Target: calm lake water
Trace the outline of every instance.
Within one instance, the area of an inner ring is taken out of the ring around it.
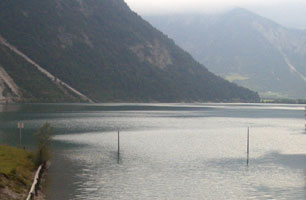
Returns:
[[[49,122],[55,127],[56,135],[54,139],[52,164],[49,171],[48,187],[46,192],[49,200],[106,199],[112,199],[116,200],[125,199],[217,199],[306,199],[306,133],[304,129],[306,121],[304,115],[304,105],[227,104],[32,104],[28,105],[0,105],[0,143],[15,145],[19,143],[17,122],[22,120],[25,124],[25,128],[22,133],[22,144],[28,148],[33,148],[33,133],[45,122]],[[246,167],[246,147],[247,127],[250,127],[250,164]],[[120,160],[117,155],[117,129],[120,129]]]

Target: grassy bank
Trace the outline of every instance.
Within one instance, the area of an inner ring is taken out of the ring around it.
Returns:
[[[32,184],[33,174],[35,170],[35,166],[33,153],[14,147],[0,145],[0,199],[24,199],[28,191]]]

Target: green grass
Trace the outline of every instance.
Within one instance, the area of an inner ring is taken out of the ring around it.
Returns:
[[[15,192],[20,193],[30,187],[32,182],[33,177],[33,173],[35,170],[35,165],[33,159],[33,154],[22,149],[14,147],[0,145],[0,183],[0,188],[6,186]]]
[[[232,74],[226,76],[226,80],[227,80],[231,82],[236,81],[242,81],[250,79],[249,78],[245,76],[238,74],[234,73],[230,73]]]

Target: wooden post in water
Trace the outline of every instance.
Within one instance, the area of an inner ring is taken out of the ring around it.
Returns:
[[[120,133],[118,129],[118,159],[120,155]]]
[[[306,117],[306,106],[305,106],[305,117]],[[306,124],[305,124],[305,131],[306,131]],[[306,118],[305,118],[306,119]]]
[[[249,128],[248,126],[247,133],[247,167],[249,164]]]

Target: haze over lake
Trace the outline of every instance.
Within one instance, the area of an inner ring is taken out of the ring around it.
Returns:
[[[0,122],[0,143],[18,144],[18,131],[16,127],[17,122],[22,120],[25,124],[22,140],[24,146],[30,149],[33,145],[32,133],[46,121],[50,122],[54,126],[56,131],[53,147],[54,153],[50,169],[47,192],[48,198],[52,200],[71,199],[252,199],[305,199],[306,139],[305,130],[304,105],[227,104],[42,104],[29,104],[27,105],[1,105]],[[250,165],[246,167],[246,143],[247,127],[250,127]],[[120,160],[117,154],[117,129],[120,129]]]

